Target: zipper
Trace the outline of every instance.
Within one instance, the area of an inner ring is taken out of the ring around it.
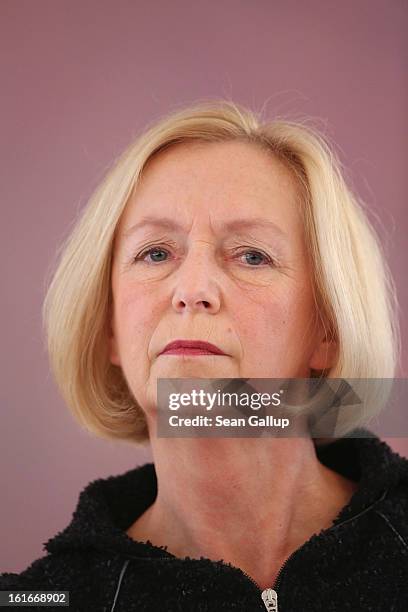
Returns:
[[[255,585],[258,591],[261,591],[261,597],[265,606],[266,610],[269,612],[278,612],[278,597],[277,588],[280,583],[282,574],[287,565],[289,561],[306,543],[291,553],[284,562],[279,569],[273,585],[272,587],[262,590],[255,580],[250,576],[245,571],[241,570],[244,575]]]
[[[264,590],[261,595],[267,611],[270,612],[278,612],[277,594],[275,590],[269,588],[265,590]]]

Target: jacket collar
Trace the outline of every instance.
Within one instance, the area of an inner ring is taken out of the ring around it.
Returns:
[[[147,557],[151,558],[174,556],[167,552],[166,546],[160,547],[149,542],[136,542],[126,534],[126,530],[155,500],[157,493],[157,481],[154,463],[148,463],[119,475],[93,481],[87,485],[81,493],[71,521],[65,529],[47,541],[44,546],[49,553],[55,553],[71,550],[95,549],[125,555],[129,557]],[[317,456],[323,464],[346,477],[359,482],[359,486],[346,506],[344,506],[334,521],[333,526],[343,522],[363,512],[378,499],[384,496],[402,481],[408,487],[408,460],[402,457],[367,429],[361,428],[353,431],[353,436],[362,436],[341,438],[328,445],[316,447]]]

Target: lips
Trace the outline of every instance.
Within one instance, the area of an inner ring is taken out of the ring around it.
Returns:
[[[226,354],[220,348],[213,344],[204,341],[196,340],[176,340],[167,344],[160,354],[167,353],[171,353],[176,354],[180,353],[201,354],[213,354],[224,355]]]

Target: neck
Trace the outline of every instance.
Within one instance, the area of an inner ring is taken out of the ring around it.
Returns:
[[[245,571],[263,588],[272,586],[277,572],[287,557],[315,533],[329,526],[357,488],[355,484],[322,465],[317,459],[313,441],[309,438],[185,438],[171,439],[152,437],[151,442],[158,484],[157,499],[127,532],[133,539],[149,539],[154,545],[167,545],[168,551],[178,557],[221,559]]]

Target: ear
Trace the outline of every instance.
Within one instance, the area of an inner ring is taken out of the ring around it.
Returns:
[[[338,356],[338,344],[333,333],[327,332],[321,337],[316,345],[309,362],[309,367],[314,370],[324,370],[332,368],[336,363]]]

